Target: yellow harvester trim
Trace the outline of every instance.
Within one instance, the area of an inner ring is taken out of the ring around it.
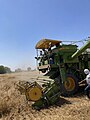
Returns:
[[[61,41],[49,39],[42,39],[36,44],[35,48],[38,49],[48,49],[49,48],[49,44],[50,42],[52,46],[56,45],[56,44],[61,42]]]
[[[64,84],[65,89],[68,91],[72,91],[75,87],[75,82],[73,78],[69,77],[68,77]]]
[[[35,101],[39,100],[42,95],[42,89],[37,83],[36,85],[29,87],[26,92],[26,98],[31,101]]]

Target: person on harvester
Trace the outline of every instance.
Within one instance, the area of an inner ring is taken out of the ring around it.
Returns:
[[[84,88],[85,94],[89,100],[90,98],[90,94],[89,96],[90,88],[90,71],[88,69],[84,69],[84,73],[86,74],[86,78],[82,81],[78,83],[86,82],[87,85],[85,89]]]
[[[86,80],[87,86],[85,89],[85,93],[90,100],[89,92],[90,90],[90,72],[87,68],[86,70],[85,68],[84,73],[87,75],[85,79]]]

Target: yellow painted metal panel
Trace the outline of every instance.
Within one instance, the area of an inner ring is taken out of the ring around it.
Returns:
[[[49,47],[50,42],[52,46],[53,46],[61,42],[62,41],[48,39],[42,39],[36,44],[35,48],[38,49],[48,49]]]

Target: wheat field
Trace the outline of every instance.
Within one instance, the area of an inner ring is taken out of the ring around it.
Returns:
[[[60,99],[56,105],[51,106],[48,108],[42,109],[39,111],[32,109],[31,104],[32,106],[32,102],[28,102],[25,97],[25,96],[20,94],[18,90],[16,89],[15,85],[18,81],[23,80],[27,81],[30,80],[31,80],[31,78],[40,76],[39,72],[37,71],[32,71],[30,72],[12,73],[10,74],[0,75],[0,120],[89,120],[90,118],[90,101],[85,99],[85,97],[84,93],[80,93],[75,95],[71,97],[60,97]]]

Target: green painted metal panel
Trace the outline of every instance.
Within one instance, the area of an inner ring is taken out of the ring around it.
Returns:
[[[76,56],[77,57],[88,48],[90,48],[90,38],[84,46],[83,46],[72,55],[71,57],[73,60]]]

